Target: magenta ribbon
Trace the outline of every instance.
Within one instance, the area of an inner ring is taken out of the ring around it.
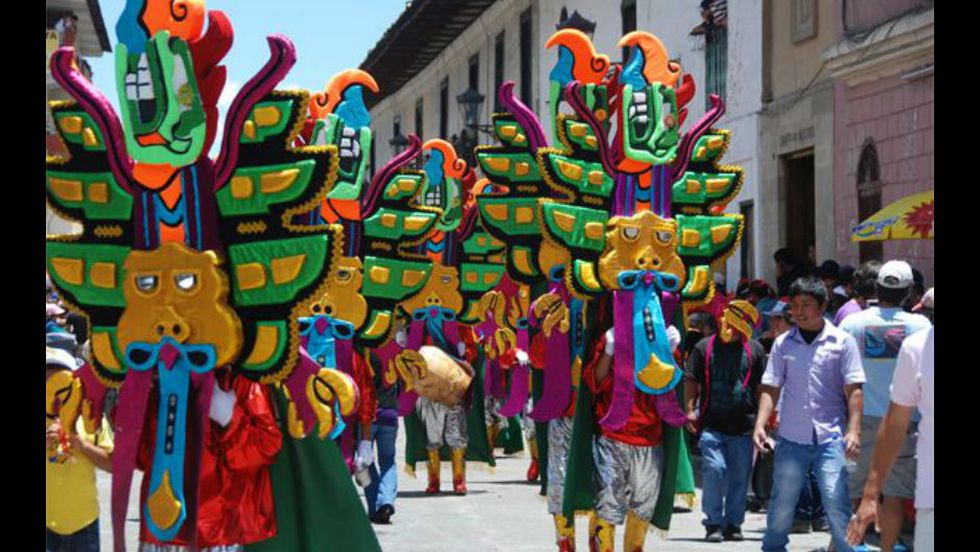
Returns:
[[[285,382],[285,386],[296,409],[297,418],[302,421],[304,430],[309,433],[318,421],[312,406],[306,398],[306,385],[310,378],[319,372],[320,366],[308,354],[304,346],[299,347],[299,361]]]
[[[409,327],[407,347],[404,349],[418,351],[422,344],[424,339],[425,321],[416,320],[412,320]],[[402,391],[398,397],[398,414],[402,417],[408,416],[414,410],[418,397],[416,391]]]
[[[534,421],[541,422],[549,421],[562,415],[567,408],[571,399],[571,370],[570,337],[567,333],[561,333],[556,327],[552,332],[551,336],[546,338],[546,347],[547,351],[543,375],[542,394],[529,415]],[[569,302],[569,296],[562,281],[550,283],[549,293],[557,293],[566,307]],[[533,320],[536,326],[539,321]]]
[[[97,424],[100,425],[102,421],[101,413],[104,412],[104,402],[107,389],[97,377],[91,364],[85,363],[75,374],[77,378],[81,380],[84,399],[91,402],[91,412]]]
[[[129,370],[121,387],[116,408],[115,446],[112,458],[111,515],[113,531],[113,548],[115,552],[126,552],[125,525],[133,473],[135,469],[139,446],[145,421],[146,409],[153,382],[153,370],[141,371]],[[207,426],[214,381],[214,370],[202,374],[192,374],[190,391],[194,399],[190,404],[197,407],[188,409],[189,422],[194,421],[193,415],[197,415],[197,423],[188,423],[185,456],[185,484],[184,495],[187,502],[187,515],[181,532],[192,547],[196,546],[197,532],[197,503],[201,454],[204,438],[204,430]]]
[[[614,338],[613,379],[612,398],[609,409],[606,414],[599,422],[604,429],[611,431],[618,431],[625,427],[634,403],[634,380],[633,329],[634,291],[617,290],[613,292],[614,298]]]
[[[521,412],[528,399],[530,391],[528,384],[529,376],[529,364],[523,365],[519,361],[510,369],[511,377],[510,393],[505,404],[500,407],[499,412],[502,417],[511,417]],[[529,338],[527,329],[517,329],[517,345],[518,349],[529,354]]]
[[[676,394],[676,389],[662,394],[654,395],[655,405],[656,410],[661,419],[669,425],[675,427],[682,427],[687,423],[687,419],[686,415],[679,405]]]

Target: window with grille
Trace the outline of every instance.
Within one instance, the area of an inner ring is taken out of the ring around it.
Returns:
[[[519,42],[520,56],[520,97],[522,102],[530,107],[531,101],[532,79],[531,67],[532,29],[532,18],[530,8],[521,14],[520,21],[520,38]]]
[[[705,30],[705,36],[706,76],[705,80],[706,88],[706,109],[710,109],[710,105],[709,94],[716,94],[724,100],[726,95],[727,53],[727,27],[721,26],[711,26]]]
[[[868,137],[862,147],[857,170],[858,222],[859,224],[881,209],[881,195],[880,166],[873,138]],[[883,255],[882,241],[871,241],[869,242],[859,242],[859,259],[861,263],[871,260],[881,260]]]
[[[439,137],[444,138],[448,136],[448,120],[449,98],[449,86],[448,77],[442,80],[440,87],[439,106],[440,113],[439,116]]]

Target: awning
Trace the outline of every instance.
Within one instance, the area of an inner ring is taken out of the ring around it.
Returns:
[[[852,230],[851,240],[856,242],[867,241],[877,241],[903,239],[933,239],[934,217],[934,189],[908,196],[890,204],[856,226]]]

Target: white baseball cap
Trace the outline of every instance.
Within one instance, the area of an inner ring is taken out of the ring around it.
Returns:
[[[904,289],[912,286],[914,282],[911,266],[906,261],[888,261],[879,269],[877,280],[877,284],[885,288],[894,289]]]
[[[78,366],[73,356],[65,350],[51,347],[46,347],[46,366],[54,366],[63,368],[72,371],[77,370]]]

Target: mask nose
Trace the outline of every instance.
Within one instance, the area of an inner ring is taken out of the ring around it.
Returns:
[[[154,328],[157,334],[160,338],[169,337],[180,343],[186,342],[190,337],[190,328],[187,322],[171,307],[169,306],[159,310]]]
[[[637,267],[642,270],[655,270],[660,268],[662,262],[659,256],[654,252],[652,248],[648,247],[642,250],[636,260]]]
[[[426,299],[426,306],[432,307],[433,306],[441,306],[442,302],[439,296],[433,293],[429,295]]]

